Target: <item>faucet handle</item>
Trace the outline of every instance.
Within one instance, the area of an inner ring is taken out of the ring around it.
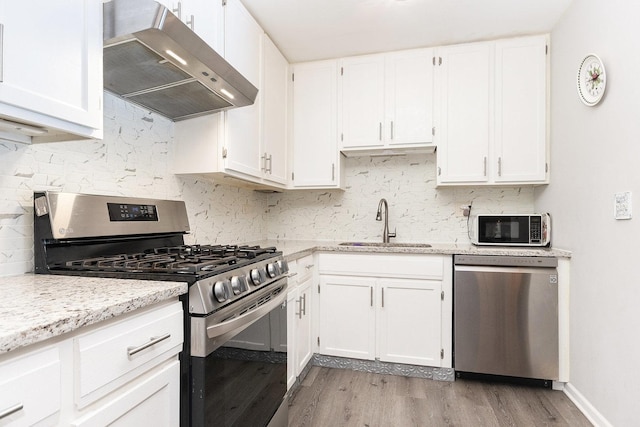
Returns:
[[[394,232],[392,233],[388,232],[390,233],[387,234],[389,238],[394,238],[396,237],[396,233],[397,229],[395,228],[394,227]]]

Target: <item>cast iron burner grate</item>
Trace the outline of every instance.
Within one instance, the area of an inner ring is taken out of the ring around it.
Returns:
[[[182,246],[164,247],[151,249],[142,253],[110,255],[62,262],[56,264],[53,268],[59,270],[92,271],[127,272],[196,273],[214,271],[219,268],[235,264],[240,261],[253,259],[263,254],[272,254],[276,252],[276,247],[262,248],[258,246],[216,245],[180,245]]]

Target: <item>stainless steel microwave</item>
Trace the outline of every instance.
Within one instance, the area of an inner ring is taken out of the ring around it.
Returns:
[[[471,240],[474,245],[517,246],[545,247],[550,246],[551,222],[549,213],[540,213],[538,214],[479,214],[473,217],[471,228]]]

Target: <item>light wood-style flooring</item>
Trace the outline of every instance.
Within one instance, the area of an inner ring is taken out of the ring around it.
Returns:
[[[424,379],[359,372],[343,369],[317,367],[312,367],[306,378],[290,399],[289,414],[289,427],[352,427],[467,426],[481,427],[488,426],[592,426],[563,392],[519,385],[463,380],[452,382],[442,382]]]

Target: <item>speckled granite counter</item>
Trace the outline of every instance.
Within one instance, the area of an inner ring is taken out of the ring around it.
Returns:
[[[260,245],[264,247],[274,246],[281,251],[286,259],[291,260],[299,258],[317,251],[345,252],[392,253],[437,254],[451,255],[456,254],[491,255],[530,256],[548,256],[562,258],[571,258],[571,252],[565,250],[553,248],[491,247],[479,247],[469,244],[434,243],[431,247],[404,247],[382,246],[351,246],[339,245],[343,242],[325,241],[279,240],[265,240],[250,243]]]
[[[149,305],[176,297],[187,292],[187,284],[182,282],[169,282],[79,277],[73,276],[43,275],[24,274],[20,276],[0,277],[0,354],[78,329]]]

